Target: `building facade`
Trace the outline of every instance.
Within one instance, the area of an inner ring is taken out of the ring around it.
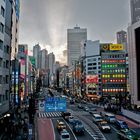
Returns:
[[[101,50],[101,70],[102,76],[101,74],[102,86],[102,91],[103,97],[115,97],[120,99],[118,102],[121,100],[122,103],[125,103],[125,100],[127,96],[127,84],[126,61],[126,52],[121,48],[116,45],[111,44],[112,48],[110,47],[109,46],[107,50]],[[106,48],[102,43],[101,49]],[[105,46],[107,46],[106,44]],[[115,46],[117,47],[115,48]],[[118,45],[119,46],[119,43]]]
[[[94,41],[88,40],[87,42],[86,40],[81,49],[82,63],[83,70],[82,71],[82,81],[81,85],[82,83],[86,84],[81,88],[85,89],[85,92],[88,98],[93,99],[95,95],[101,95],[101,65],[100,48],[100,42],[98,41]],[[82,89],[81,90],[82,92]]]
[[[48,69],[47,64],[48,61],[47,60],[48,51],[45,49],[44,49],[39,52],[37,53],[40,53],[39,61],[40,65],[40,69],[44,69],[44,70]]]
[[[140,0],[130,0],[131,12],[131,23],[133,24],[139,21],[140,19]]]
[[[128,51],[127,50],[127,32],[122,30],[122,31],[117,32],[117,44],[123,44],[124,46],[124,50]]]
[[[74,65],[75,61],[77,61],[79,59],[81,51],[81,43],[85,41],[86,39],[87,41],[87,29],[83,29],[79,27],[74,27],[74,29],[68,29],[67,32],[67,52],[68,50],[67,55],[67,62],[68,66]]]
[[[137,105],[140,106],[140,78],[139,69],[140,61],[139,57],[140,49],[139,50],[140,42],[140,38],[139,40],[140,32],[140,21],[137,22],[128,27],[128,54],[129,58],[128,56],[129,62],[129,78],[130,88],[131,102],[133,105]]]
[[[38,70],[40,67],[40,56],[39,58],[40,53],[39,53],[41,49],[40,45],[39,44],[35,44],[37,45],[33,46],[33,57],[34,55],[36,65],[35,65]]]
[[[12,74],[10,66],[11,56],[11,50],[14,48],[12,47],[16,48],[16,43],[15,45],[11,44],[14,42],[15,39],[18,43],[18,37],[13,35],[13,30],[17,30],[16,31],[18,35],[18,28],[17,28],[15,23],[14,22],[14,18],[17,18],[16,12],[17,12],[19,16],[19,8],[17,11],[17,9],[19,5],[19,1],[17,0],[18,1],[5,0],[7,1],[2,0],[4,1],[0,1],[1,14],[0,15],[0,114],[4,113],[4,112],[8,111],[11,103],[11,95],[10,93],[12,85],[11,82],[11,74]],[[17,25],[18,23],[18,18],[17,20]]]

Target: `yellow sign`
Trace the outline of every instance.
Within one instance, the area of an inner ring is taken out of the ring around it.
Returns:
[[[109,49],[110,50],[117,50],[115,51],[120,50],[124,50],[124,48],[123,44],[110,44]]]

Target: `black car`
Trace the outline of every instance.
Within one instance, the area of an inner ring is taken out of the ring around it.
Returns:
[[[81,121],[77,120],[76,120],[74,121],[73,121],[72,125],[73,127],[73,131],[78,134],[84,134],[84,127]]]
[[[96,108],[90,108],[89,112],[90,114],[94,114],[97,110]]]

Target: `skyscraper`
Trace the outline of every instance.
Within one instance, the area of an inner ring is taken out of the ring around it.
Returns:
[[[44,49],[39,52],[40,54],[40,60],[39,58],[40,62],[39,61],[40,64],[40,69],[45,69],[43,70],[48,69],[47,66],[47,59],[48,51],[45,49]]]
[[[77,27],[74,27],[74,29],[68,29],[67,32],[67,52],[68,50],[67,58],[68,56],[67,62],[68,66],[74,65],[75,61],[78,60],[79,56],[80,56],[81,48],[81,43],[85,41],[86,39],[87,41],[87,29],[83,29],[79,27],[75,26]]]
[[[118,32],[117,33],[117,44],[123,44],[124,45],[124,49],[127,50],[127,32],[122,30]]]
[[[34,55],[36,65],[35,65],[38,70],[40,66],[40,60],[39,62],[40,57],[39,59],[39,53],[41,49],[40,45],[39,44],[35,44],[37,45],[33,46],[33,57]]]
[[[133,24],[140,20],[140,0],[132,0],[130,1],[131,3],[131,20],[132,24]]]

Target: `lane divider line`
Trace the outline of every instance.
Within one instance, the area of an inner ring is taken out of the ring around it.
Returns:
[[[56,140],[56,134],[55,136],[54,126],[52,122],[52,119],[50,119],[53,130],[54,138],[54,140]]]
[[[77,138],[71,128],[67,122],[63,119],[65,123],[66,123],[73,135],[75,139],[76,140],[77,140]]]

